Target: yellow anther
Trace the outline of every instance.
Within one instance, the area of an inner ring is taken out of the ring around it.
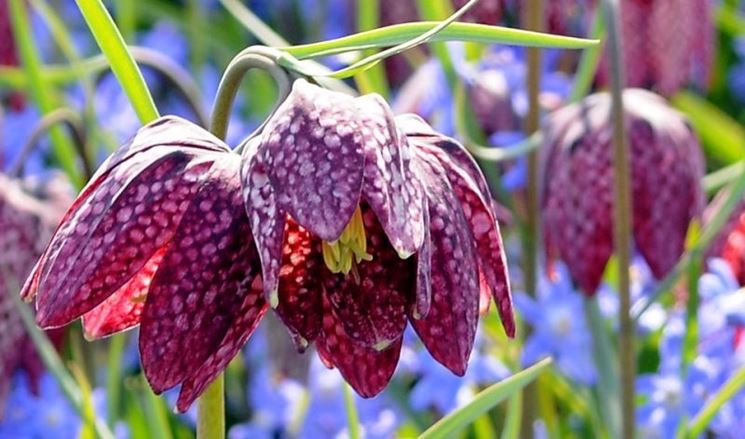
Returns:
[[[329,243],[324,241],[322,247],[322,251],[325,264],[333,273],[339,273],[348,274],[356,264],[360,264],[363,260],[368,261],[372,261],[372,255],[367,253],[367,244],[363,220],[360,207],[358,206],[353,215],[349,223],[344,230],[338,240]]]

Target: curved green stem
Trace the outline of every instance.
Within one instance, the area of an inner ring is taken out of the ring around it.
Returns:
[[[266,70],[277,83],[279,99],[272,110],[272,114],[289,94],[291,89],[290,79],[287,73],[277,62],[277,52],[273,49],[261,46],[253,46],[246,49],[235,56],[226,69],[219,85],[213,109],[210,127],[210,131],[219,138],[224,139],[226,135],[233,103],[241,82],[249,70],[256,68]],[[252,138],[262,130],[266,121],[242,143],[241,148]]]
[[[93,174],[93,170],[92,165],[87,153],[86,138],[83,122],[79,115],[69,108],[59,108],[46,114],[33,128],[30,136],[21,149],[15,161],[10,167],[8,174],[13,177],[22,177],[26,163],[30,155],[38,145],[41,139],[50,129],[58,124],[62,123],[68,126],[73,139],[73,144],[82,164],[86,181],[90,179]]]
[[[180,92],[191,109],[197,118],[199,124],[206,127],[209,121],[206,109],[204,108],[200,88],[189,72],[173,60],[157,51],[143,47],[135,46],[128,46],[129,52],[136,63],[146,66],[151,68],[160,74]],[[108,63],[99,63],[94,66],[101,72],[108,70]]]
[[[624,63],[620,33],[619,0],[603,0],[603,7],[608,35],[608,48],[611,76],[611,97],[613,140],[614,210],[614,240],[618,262],[619,324],[619,364],[621,384],[621,404],[622,424],[621,437],[625,439],[633,439],[635,428],[635,379],[636,357],[634,349],[634,322],[631,316],[630,274],[631,244],[632,239],[631,216],[630,163],[625,129],[623,97],[624,79]]]

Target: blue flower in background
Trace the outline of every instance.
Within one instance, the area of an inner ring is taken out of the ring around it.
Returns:
[[[534,330],[525,343],[522,358],[522,364],[528,366],[547,356],[553,356],[559,370],[568,377],[582,384],[588,385],[594,383],[596,374],[592,357],[592,338],[585,322],[583,296],[573,289],[568,272],[563,264],[557,263],[554,279],[548,279],[544,276],[540,277],[536,298],[532,299],[524,293],[519,292],[514,295],[514,303],[525,321],[532,325]]]
[[[646,396],[647,401],[638,409],[639,425],[645,437],[673,437],[680,422],[696,415],[707,401],[715,394],[732,374],[745,364],[745,347],[735,344],[735,332],[742,322],[742,314],[745,307],[741,292],[726,262],[716,259],[708,261],[708,271],[699,280],[700,305],[697,312],[699,331],[696,358],[683,371],[682,360],[683,342],[686,330],[685,313],[681,310],[671,312],[662,333],[660,344],[660,364],[658,373],[639,376],[637,383],[637,389],[640,395]],[[724,404],[710,425],[710,429],[719,437],[741,437],[745,412],[745,392],[741,392],[731,400]]]
[[[511,373],[504,365],[495,358],[482,352],[485,342],[483,336],[478,331],[476,343],[469,359],[468,369],[463,377],[455,376],[429,356],[425,350],[419,350],[417,354],[417,361],[412,371],[418,375],[416,383],[410,392],[409,400],[412,408],[418,411],[434,409],[443,414],[448,413],[470,401],[475,395],[479,387],[490,385],[507,378]]]
[[[4,164],[5,169],[14,164],[22,147],[26,144],[33,128],[39,121],[39,112],[27,101],[25,107],[20,111],[6,111],[0,119],[0,164]],[[26,175],[32,175],[41,173],[46,168],[44,159],[49,147],[49,143],[47,138],[43,138],[32,153],[28,158],[25,164],[25,171]]]
[[[80,426],[80,421],[78,415],[63,394],[57,383],[49,373],[42,376],[39,385],[39,394],[35,395],[31,392],[27,377],[21,372],[16,374],[10,395],[7,401],[5,417],[0,422],[0,438],[31,439],[57,437],[61,438],[76,437]]]

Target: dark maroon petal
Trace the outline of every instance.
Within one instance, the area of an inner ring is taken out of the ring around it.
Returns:
[[[449,155],[451,159],[456,165],[470,176],[473,181],[477,184],[483,198],[488,201],[491,207],[493,199],[484,175],[471,155],[462,144],[451,138],[438,133],[422,119],[418,115],[406,114],[405,115],[397,116],[396,121],[410,141],[410,143],[428,144],[441,149]]]
[[[483,198],[476,183],[472,180],[469,174],[458,167],[444,151],[424,144],[419,146],[421,154],[430,154],[437,159],[445,171],[452,188],[457,198],[463,206],[463,212],[469,224],[476,246],[479,268],[496,303],[506,332],[510,337],[514,337],[515,326],[509,280],[499,226],[494,216],[488,199]]]
[[[353,98],[343,94],[322,89],[303,80],[296,80],[291,93],[271,118],[264,131],[258,151],[276,194],[278,205],[287,212],[301,225],[324,240],[331,242],[339,238],[358,205],[363,181],[364,157],[363,149],[364,141],[360,133],[361,127],[357,120],[358,109]]]
[[[632,155],[633,222],[635,243],[657,279],[665,276],[675,265],[684,251],[685,241],[690,222],[701,213],[701,203],[698,197],[702,192],[699,183],[703,175],[703,165],[694,159],[700,154],[697,145],[690,149],[688,143],[696,141],[682,121],[677,124],[671,118],[665,129],[655,132],[649,123],[638,119],[631,122],[629,132]]]
[[[379,221],[368,207],[363,206],[363,218],[367,241],[367,252],[374,258],[370,261],[362,261],[356,266],[357,274],[334,274],[324,269],[324,289],[330,302],[332,310],[341,322],[347,335],[357,343],[380,350],[401,337],[406,325],[406,307],[413,288],[412,267],[409,261],[401,259],[393,249],[388,241]]]
[[[367,95],[355,100],[365,118],[360,120],[365,156],[364,183],[362,191],[363,197],[377,216],[393,247],[403,259],[417,252],[421,246],[424,234],[423,213],[421,208],[422,192],[421,186],[411,166],[412,151],[405,136],[398,130],[392,113],[385,101],[377,95]]]
[[[322,310],[322,294],[321,271],[324,267],[319,240],[313,238],[309,232],[290,219],[285,224],[285,240],[283,251],[278,293],[279,303],[275,310],[277,314],[293,336],[296,346],[300,350],[304,350],[311,341],[315,340],[321,330]]]
[[[416,285],[414,302],[410,308],[409,312],[412,318],[417,319],[422,319],[428,314],[431,304],[432,299],[431,276],[431,256],[432,250],[431,239],[429,210],[427,198],[423,197],[422,201],[423,213],[423,218],[425,226],[424,239],[421,247],[416,256]]]
[[[116,291],[137,273],[157,250],[169,242],[190,199],[196,190],[200,175],[209,168],[210,161],[193,162],[193,157],[177,150],[150,162],[146,168],[130,179],[120,188],[119,179],[111,176],[112,184],[103,184],[86,201],[64,227],[57,231],[57,238],[65,237],[58,247],[54,243],[46,257],[49,263],[42,275],[37,304],[37,321],[44,327],[61,326],[88,312]]]
[[[191,405],[204,391],[207,387],[227,366],[230,362],[240,351],[255,330],[268,308],[263,296],[260,276],[255,276],[248,292],[245,296],[234,321],[218,346],[206,361],[195,372],[183,382],[177,402],[177,410],[182,413],[187,411]]]
[[[186,209],[178,229],[153,279],[143,312],[140,333],[140,348],[143,370],[153,389],[158,393],[181,382],[218,349],[227,332],[237,319],[247,296],[252,299],[250,306],[256,306],[257,300],[250,287],[259,270],[259,260],[252,238],[241,195],[239,174],[240,156],[227,154],[213,165]]]
[[[368,398],[375,396],[387,386],[396,368],[398,361],[402,344],[402,337],[395,341],[384,350],[380,351],[357,344],[346,335],[343,324],[336,318],[330,308],[330,303],[325,300],[325,309],[323,321],[323,330],[318,340],[317,345],[319,356],[327,366],[331,364],[338,368],[344,378],[361,397]]]
[[[476,252],[469,224],[463,209],[448,180],[445,171],[436,159],[426,154],[418,154],[421,178],[429,204],[430,226],[432,250],[431,261],[432,303],[425,318],[411,322],[425,346],[435,359],[457,375],[464,375],[473,344],[478,320],[480,292]]]
[[[94,309],[84,314],[82,320],[85,338],[91,340],[102,338],[131,328],[139,325],[142,312],[151,282],[167,248],[163,247],[155,253],[139,272],[135,275],[125,284]]]
[[[241,171],[241,180],[242,190],[246,212],[250,222],[252,234],[260,256],[264,291],[271,306],[275,308],[278,304],[278,289],[282,259],[286,213],[278,207],[276,195],[267,175],[265,166],[260,155],[255,153],[255,148],[246,148],[243,155]]]
[[[124,162],[131,160],[134,156],[148,151],[156,147],[163,146],[171,148],[176,148],[187,151],[197,154],[205,152],[230,152],[229,147],[209,132],[191,122],[176,116],[169,115],[161,117],[139,129],[134,137],[108,157],[96,172],[92,180],[97,179]]]

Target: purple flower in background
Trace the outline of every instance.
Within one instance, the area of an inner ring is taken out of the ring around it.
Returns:
[[[547,356],[553,356],[560,371],[568,377],[582,384],[593,384],[596,376],[592,355],[592,338],[585,322],[584,313],[584,297],[573,289],[567,269],[561,264],[556,264],[555,273],[550,280],[541,275],[537,293],[537,298],[533,299],[521,292],[515,294],[514,301],[524,320],[534,327],[534,331],[525,342],[522,358],[522,365],[529,365]]]

